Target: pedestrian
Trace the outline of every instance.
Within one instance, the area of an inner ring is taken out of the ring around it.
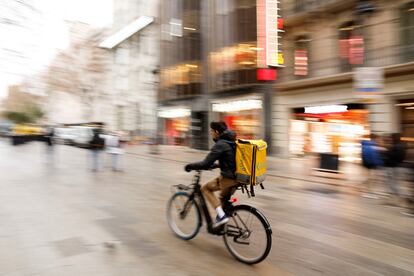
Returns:
[[[44,140],[46,144],[46,163],[50,165],[52,165],[54,162],[54,129],[52,128],[48,130],[46,135],[44,136]]]
[[[361,142],[362,150],[362,163],[364,167],[368,170],[368,176],[365,182],[364,192],[362,195],[363,197],[372,198],[378,198],[374,193],[373,187],[377,184],[380,176],[380,172],[379,168],[383,166],[383,161],[381,155],[381,149],[379,146],[379,136],[375,134],[370,134],[370,140],[364,140]]]
[[[403,196],[400,189],[399,184],[399,173],[406,155],[406,148],[405,144],[401,140],[401,136],[397,133],[393,133],[389,138],[385,158],[386,182],[387,186],[389,187],[392,198],[392,201],[387,203],[395,204],[399,205]]]
[[[109,134],[105,136],[105,146],[107,153],[111,156],[112,170],[115,171],[122,171],[121,165],[120,164],[121,160],[121,156],[123,153],[123,149],[121,148],[121,144],[119,135],[116,133],[109,133]]]
[[[409,195],[406,201],[407,203],[407,210],[402,212],[402,214],[409,216],[414,217],[414,148],[411,146],[409,150],[407,150],[405,163],[406,167],[410,170],[411,177],[410,178],[410,188]]]
[[[92,167],[91,171],[96,172],[99,170],[99,162],[101,153],[104,149],[105,145],[104,139],[100,136],[101,131],[98,129],[94,129],[93,132],[93,137],[89,144],[89,147],[91,151]]]

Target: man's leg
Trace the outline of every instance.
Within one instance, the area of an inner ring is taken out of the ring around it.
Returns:
[[[400,171],[399,167],[394,167],[393,169],[392,167],[393,180],[392,184],[392,188],[396,196],[401,197],[403,195],[400,189],[400,184],[399,180],[400,176]]]
[[[116,171],[118,169],[117,164],[117,155],[113,153],[111,154],[112,160],[112,170]]]
[[[216,209],[217,208],[221,206],[220,202],[214,194],[214,192],[220,190],[220,178],[218,177],[210,181],[203,185],[202,184],[201,190],[204,195],[209,203],[213,206],[212,207]]]
[[[97,162],[98,162],[97,160],[98,156],[97,158],[97,154],[96,150],[91,150],[91,162],[92,160],[91,164],[92,162],[91,166],[92,164],[91,169],[93,171],[97,171],[97,166],[98,166]]]
[[[207,199],[215,209],[217,214],[216,221],[216,222],[213,227],[217,227],[227,222],[228,222],[229,218],[226,215],[222,207],[220,202],[214,194],[215,191],[221,190],[221,187],[223,183],[221,175],[220,177],[216,178],[204,185],[203,185],[201,189],[203,193],[206,197]],[[224,182],[227,184],[225,180]]]
[[[220,191],[221,189],[220,196],[220,201],[223,202],[223,198],[224,200],[227,196],[231,196],[234,193],[235,189],[238,184],[238,182],[234,179],[232,179],[220,177]]]

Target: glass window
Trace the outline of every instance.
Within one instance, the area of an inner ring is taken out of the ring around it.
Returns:
[[[127,48],[117,48],[115,54],[115,62],[116,64],[127,65],[129,61],[129,52]]]
[[[201,49],[200,20],[200,6],[201,0],[165,0],[165,5],[163,0],[161,15],[161,23],[164,24],[163,33],[163,39],[161,42],[161,84],[161,92],[160,94],[162,99],[171,99],[184,96],[196,95],[201,93],[201,65],[200,61],[202,57]],[[175,23],[174,35],[171,35],[171,23]]]
[[[306,77],[309,75],[309,55],[310,41],[309,37],[305,35],[306,36],[301,36],[297,37],[294,43],[294,74],[297,78],[301,78]]]
[[[402,42],[403,61],[409,61],[414,60],[414,1],[403,6],[401,10],[402,39],[401,44]]]
[[[339,31],[339,55],[341,63],[341,71],[351,71],[354,65],[360,65],[364,64],[365,55],[364,52],[364,39],[362,35],[362,31],[361,26],[356,24],[353,20],[345,23],[340,26]]]

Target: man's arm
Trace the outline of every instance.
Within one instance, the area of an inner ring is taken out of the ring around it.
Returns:
[[[212,148],[210,152],[203,161],[189,164],[186,167],[186,169],[193,170],[206,170],[212,168],[216,160],[217,161],[218,160],[222,153],[222,151],[219,145],[217,144],[215,144],[213,148]]]

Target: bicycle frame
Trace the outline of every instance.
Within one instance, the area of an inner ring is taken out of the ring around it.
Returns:
[[[200,214],[204,215],[205,220],[207,225],[207,229],[208,233],[216,235],[224,235],[223,228],[224,227],[220,227],[216,229],[213,226],[213,221],[209,211],[208,208],[206,201],[202,192],[201,189],[200,181],[201,177],[201,171],[197,171],[197,173],[194,177],[194,179],[192,185],[194,188],[192,192],[189,196],[190,196],[188,202],[186,203],[183,211],[187,210],[187,206],[193,201],[197,200],[198,198],[198,201],[196,205],[199,210]],[[201,227],[203,219],[201,219],[200,221]]]
[[[238,260],[247,264],[255,264],[261,262],[267,257],[271,249],[272,241],[272,231],[269,223],[262,213],[252,206],[242,204],[234,206],[233,204],[235,201],[230,199],[233,192],[226,196],[222,200],[222,206],[227,215],[233,219],[231,223],[225,224],[215,228],[213,223],[213,219],[210,213],[206,199],[201,190],[200,179],[201,181],[201,171],[197,171],[190,186],[181,184],[172,186],[178,190],[172,191],[175,194],[170,199],[167,211],[168,223],[177,236],[185,240],[189,240],[193,238],[198,234],[203,222],[203,215],[205,220],[207,228],[207,233],[224,237],[224,243],[231,254]],[[263,248],[263,252],[259,251],[260,255],[251,258],[242,254],[241,256],[238,248],[234,248],[234,243],[249,246],[251,243],[250,237],[253,232],[249,225],[250,218],[255,218],[256,223],[264,227],[265,239],[266,243]],[[189,212],[193,211],[193,205],[194,203],[197,213],[198,224],[191,233],[184,233],[178,228],[174,218],[171,218],[170,212],[175,199],[184,195],[186,199],[183,206],[181,201],[178,208],[174,207],[179,211],[179,215],[183,221]],[[246,221],[243,214],[247,212],[248,216]],[[237,189],[244,186],[234,186]]]

